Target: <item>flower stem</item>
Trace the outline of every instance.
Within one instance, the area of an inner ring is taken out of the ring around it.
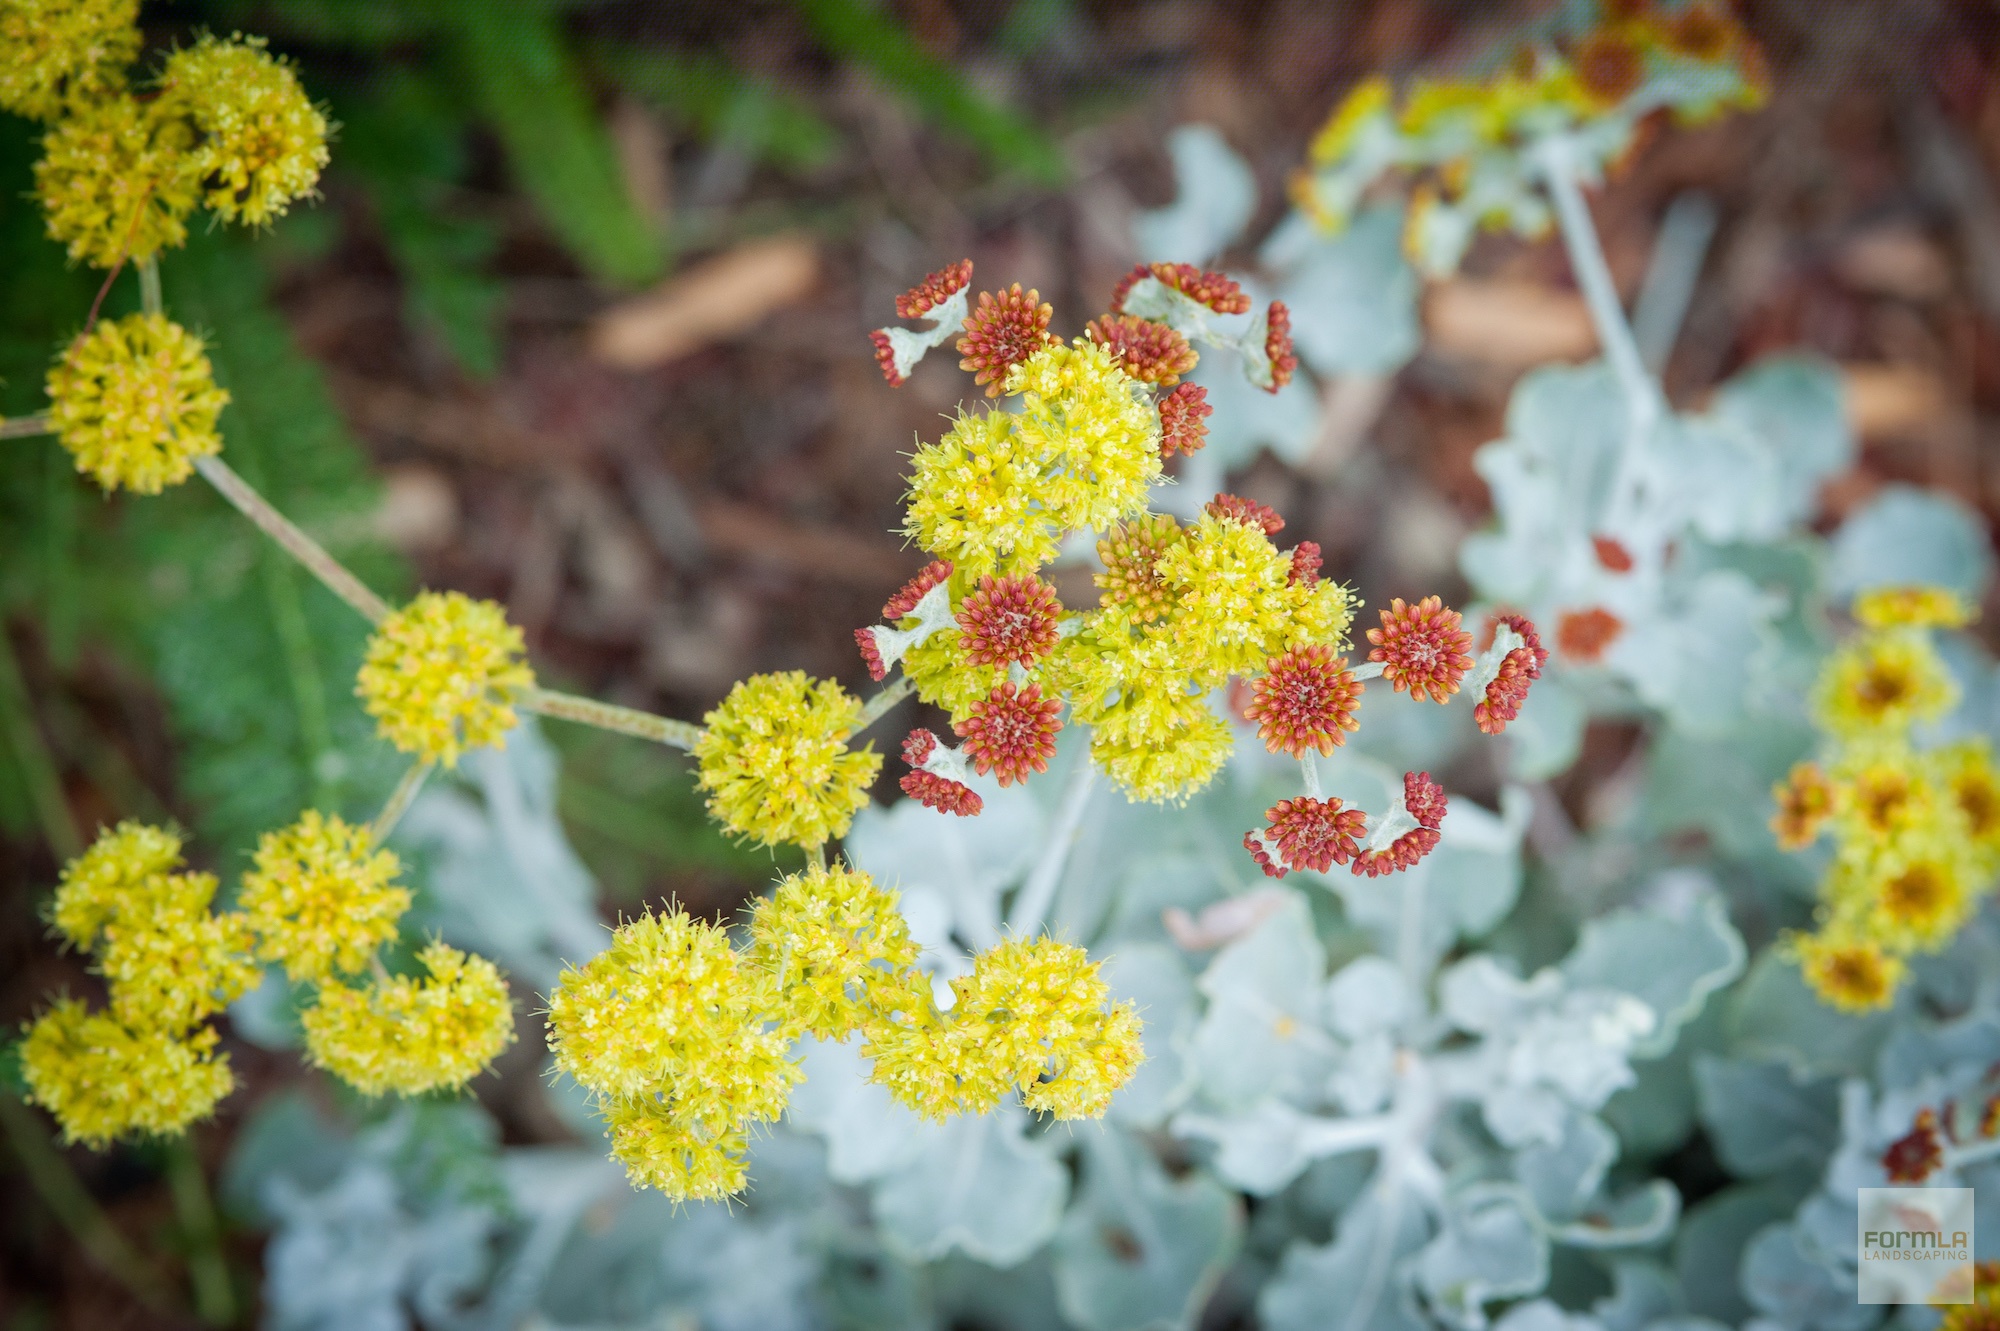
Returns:
[[[536,687],[526,691],[518,700],[520,706],[529,711],[646,739],[685,750],[692,750],[705,732],[700,726],[636,709]]]
[[[823,873],[827,866],[824,842],[814,842],[803,847],[809,869],[816,873]]]
[[[373,623],[380,623],[391,612],[388,604],[280,512],[219,457],[209,456],[194,458],[193,465],[219,493],[281,547],[287,551],[333,593]]]
[[[4,627],[0,622],[0,738],[10,752],[27,788],[45,839],[58,857],[67,861],[83,851],[82,838],[63,791],[59,772],[34,718],[31,699]]]
[[[1323,799],[1323,790],[1314,753],[1306,752],[1301,754],[1299,760],[1301,769],[1303,792],[1307,797],[1314,799]]]
[[[1555,210],[1572,268],[1608,362],[1619,381],[1627,400],[1631,439],[1641,437],[1664,412],[1660,389],[1645,367],[1611,275],[1588,206],[1579,185],[1573,146],[1560,134],[1541,141],[1537,150],[1542,175]]]
[[[9,1091],[0,1091],[0,1127],[35,1193],[91,1260],[145,1307],[156,1314],[168,1314],[174,1301],[157,1275],[106,1216],[49,1139],[33,1112]]]
[[[414,802],[425,781],[435,767],[435,761],[426,759],[413,762],[401,779],[369,828],[371,843],[378,847],[385,843],[403,816]]]
[[[53,433],[54,427],[51,419],[45,412],[11,419],[0,420],[0,439],[29,437]]]
[[[1055,825],[1015,904],[1007,930],[1015,937],[1026,938],[1040,933],[1077,836],[1093,789],[1094,765],[1086,751],[1071,769],[1057,814]]]
[[[164,307],[157,256],[150,256],[138,263],[137,268],[140,285],[141,307],[146,314],[161,314]]]
[[[855,729],[857,733],[868,728],[898,703],[914,691],[915,684],[906,674],[887,685],[867,700],[860,712]]]
[[[221,1245],[221,1229],[202,1167],[189,1136],[183,1135],[168,1144],[168,1176],[176,1213],[189,1249],[189,1276],[193,1287],[196,1315],[208,1326],[227,1326],[236,1322],[237,1308],[226,1258]]]

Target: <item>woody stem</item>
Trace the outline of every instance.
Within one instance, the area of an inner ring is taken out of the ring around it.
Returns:
[[[526,710],[652,741],[684,750],[692,750],[704,734],[703,728],[694,724],[619,705],[537,687],[525,691],[517,701]]]
[[[342,600],[373,623],[379,623],[391,612],[388,604],[280,512],[218,456],[194,457],[193,466],[218,492]]]
[[[412,763],[370,826],[370,840],[375,847],[382,845],[414,802],[426,779],[435,767],[435,760],[421,759]]]

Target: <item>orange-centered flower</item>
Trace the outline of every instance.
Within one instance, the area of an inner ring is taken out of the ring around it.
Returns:
[[[1270,752],[1283,752],[1298,758],[1310,749],[1328,755],[1359,725],[1355,713],[1364,685],[1354,678],[1344,659],[1323,643],[1295,648],[1271,659],[1267,673],[1253,682],[1253,698],[1243,715],[1258,724],[1258,735]]]
[[[1368,660],[1383,664],[1383,676],[1395,689],[1442,704],[1454,691],[1474,663],[1469,653],[1471,634],[1460,627],[1461,617],[1457,611],[1444,607],[1439,597],[1431,595],[1412,607],[1396,597],[1390,609],[1380,611],[1382,626],[1366,631],[1372,647]]]

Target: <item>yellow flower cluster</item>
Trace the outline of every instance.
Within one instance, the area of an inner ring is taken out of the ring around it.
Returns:
[[[846,742],[858,723],[861,705],[832,680],[813,681],[802,671],[753,676],[736,684],[718,707],[705,715],[705,731],[693,751],[699,765],[698,785],[709,793],[707,810],[733,834],[768,846],[784,843],[819,845],[846,832],[855,812],[867,803],[867,792],[883,761],[870,747],[852,751]]]
[[[337,972],[354,973],[366,968],[379,947],[396,937],[398,921],[411,905],[409,890],[393,885],[401,866],[393,852],[375,849],[370,831],[309,809],[292,827],[263,835],[254,854],[254,868],[242,881],[237,902],[259,939],[259,957],[282,964],[293,981],[325,981]]]
[[[1014,1089],[1029,1107],[1064,1119],[1099,1115],[1142,1058],[1139,1017],[1130,1003],[1107,1006],[1108,990],[1083,950],[1046,939],[1002,944],[977,958],[973,974],[956,981],[957,1003],[939,1011],[892,893],[839,864],[786,878],[751,916],[748,947],[738,952],[724,929],[676,912],[633,919],[615,931],[609,948],[581,967],[568,968],[549,999],[549,1041],[559,1068],[592,1093],[611,1137],[612,1153],[637,1183],[658,1188],[674,1199],[727,1197],[747,1183],[744,1155],[751,1126],[778,1118],[802,1074],[787,1052],[799,1035],[843,1040],[860,1031],[879,1080],[905,1103],[931,1117],[987,1110]]]
[[[1828,657],[1814,694],[1816,720],[1828,740],[1821,762],[1800,763],[1773,792],[1778,807],[1771,826],[1781,846],[1796,850],[1830,834],[1836,852],[1822,884],[1821,920],[1817,931],[1788,941],[1808,983],[1823,1000],[1846,1011],[1864,1011],[1889,1005],[1906,972],[1905,958],[1945,947],[1971,917],[2000,867],[2000,774],[1984,739],[1965,740],[1926,750],[1917,747],[1913,729],[1943,716],[1956,703],[1957,689],[1929,637],[1930,628],[1968,623],[1971,610],[1947,591],[1917,587],[1876,590],[1857,599],[1854,612],[1864,630]]]
[[[379,976],[366,987],[353,988],[331,978],[321,981],[316,1003],[301,1013],[308,1058],[370,1097],[389,1092],[412,1095],[442,1088],[458,1088],[485,1068],[514,1038],[511,1002],[504,979],[490,961],[434,941],[417,956],[429,975],[425,980]]]
[[[1530,234],[1545,225],[1546,210],[1528,197],[1522,149],[1540,139],[1564,134],[1596,158],[1592,170],[1625,149],[1640,118],[1663,107],[1688,123],[1709,119],[1731,108],[1760,105],[1765,82],[1760,53],[1739,24],[1718,5],[1701,0],[1674,13],[1654,12],[1643,2],[1606,6],[1595,27],[1557,46],[1524,47],[1494,76],[1480,80],[1418,79],[1398,100],[1389,82],[1379,76],[1357,83],[1312,140],[1308,164],[1292,180],[1292,196],[1303,212],[1329,231],[1343,228],[1374,180],[1388,170],[1413,168],[1426,174],[1413,196],[1405,240],[1420,265],[1432,270],[1452,265],[1475,229],[1506,226]]]
[[[987,573],[1029,573],[1051,560],[1067,531],[1097,529],[1144,509],[1150,483],[1160,475],[1159,418],[1142,388],[1103,345],[1080,338],[1073,347],[1054,342],[1012,369],[1005,380],[1007,396],[1021,399],[1014,412],[984,405],[962,413],[942,439],[919,448],[913,463],[906,532],[922,548],[953,563],[956,576],[973,581]]]
[[[191,475],[193,458],[217,454],[222,446],[215,423],[230,394],[217,386],[200,338],[159,314],[136,313],[119,320],[101,320],[67,347],[47,376],[51,421],[61,445],[72,454],[77,468],[107,490],[123,487],[144,494],[157,494]]]
[[[309,810],[291,827],[263,836],[233,912],[210,909],[218,884],[210,874],[180,872],[182,842],[168,831],[129,821],[106,833],[63,871],[50,922],[71,944],[92,953],[109,990],[109,1007],[99,1013],[64,998],[34,1022],[20,1048],[32,1098],[56,1115],[67,1139],[99,1146],[134,1132],[171,1133],[208,1114],[234,1084],[226,1057],[215,1053],[216,1032],[201,1024],[258,982],[257,959],[281,962],[292,979],[316,984],[316,1001],[301,1013],[309,1058],[367,1094],[414,1093],[464,1084],[513,1039],[511,1006],[504,980],[490,962],[435,942],[419,956],[430,977],[420,982],[386,974],[377,954],[410,904],[410,893],[395,884],[397,857],[374,849],[369,831]],[[365,987],[350,987],[337,976],[374,967],[376,975]]]
[[[0,49],[7,57],[0,65],[0,109],[32,119],[52,122],[72,106],[110,93],[123,85],[122,69],[137,57],[141,37],[136,26],[138,0],[0,0]]]
[[[217,882],[208,874],[179,872],[181,841],[169,832],[129,822],[100,835],[90,849],[65,869],[50,919],[70,943],[92,953],[109,990],[109,1006],[95,1013],[74,1000],[60,1000],[31,1024],[19,1048],[30,1097],[56,1115],[66,1139],[100,1147],[131,1132],[168,1133],[208,1114],[234,1084],[226,1057],[214,1053],[216,1033],[200,1024],[255,983],[256,969],[248,955],[251,934],[241,915],[210,910]]]
[[[378,719],[380,733],[399,749],[454,768],[463,750],[498,744],[517,723],[513,700],[535,684],[532,671],[522,660],[523,642],[520,630],[507,622],[503,608],[492,602],[474,600],[458,592],[426,592],[384,619],[370,638],[356,688],[367,712]]]
[[[266,52],[261,39],[206,37],[169,57],[152,95],[142,98],[125,89],[122,68],[137,52],[136,4],[54,0],[9,0],[0,10],[0,35],[19,22],[39,33],[26,47],[35,58],[17,67],[9,44],[9,72],[0,76],[0,97],[17,96],[21,110],[52,121],[34,180],[50,236],[67,247],[71,258],[107,269],[185,243],[187,214],[203,202],[221,219],[259,226],[284,213],[292,201],[311,195],[328,157],[328,121],[306,96],[290,66]]]

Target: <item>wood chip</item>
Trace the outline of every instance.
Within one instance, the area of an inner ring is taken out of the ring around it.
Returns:
[[[1550,360],[1575,361],[1591,357],[1597,352],[1597,339],[1584,303],[1577,294],[1521,279],[1478,279],[1461,277],[1433,285],[1426,298],[1425,310],[1429,349],[1439,353],[1511,369],[1526,369]]]
[[[747,242],[684,271],[646,293],[612,307],[595,321],[591,333],[591,351],[601,362],[623,369],[639,369],[660,365],[748,331],[774,311],[805,297],[817,280],[819,259],[814,243],[801,235],[788,235]]]

